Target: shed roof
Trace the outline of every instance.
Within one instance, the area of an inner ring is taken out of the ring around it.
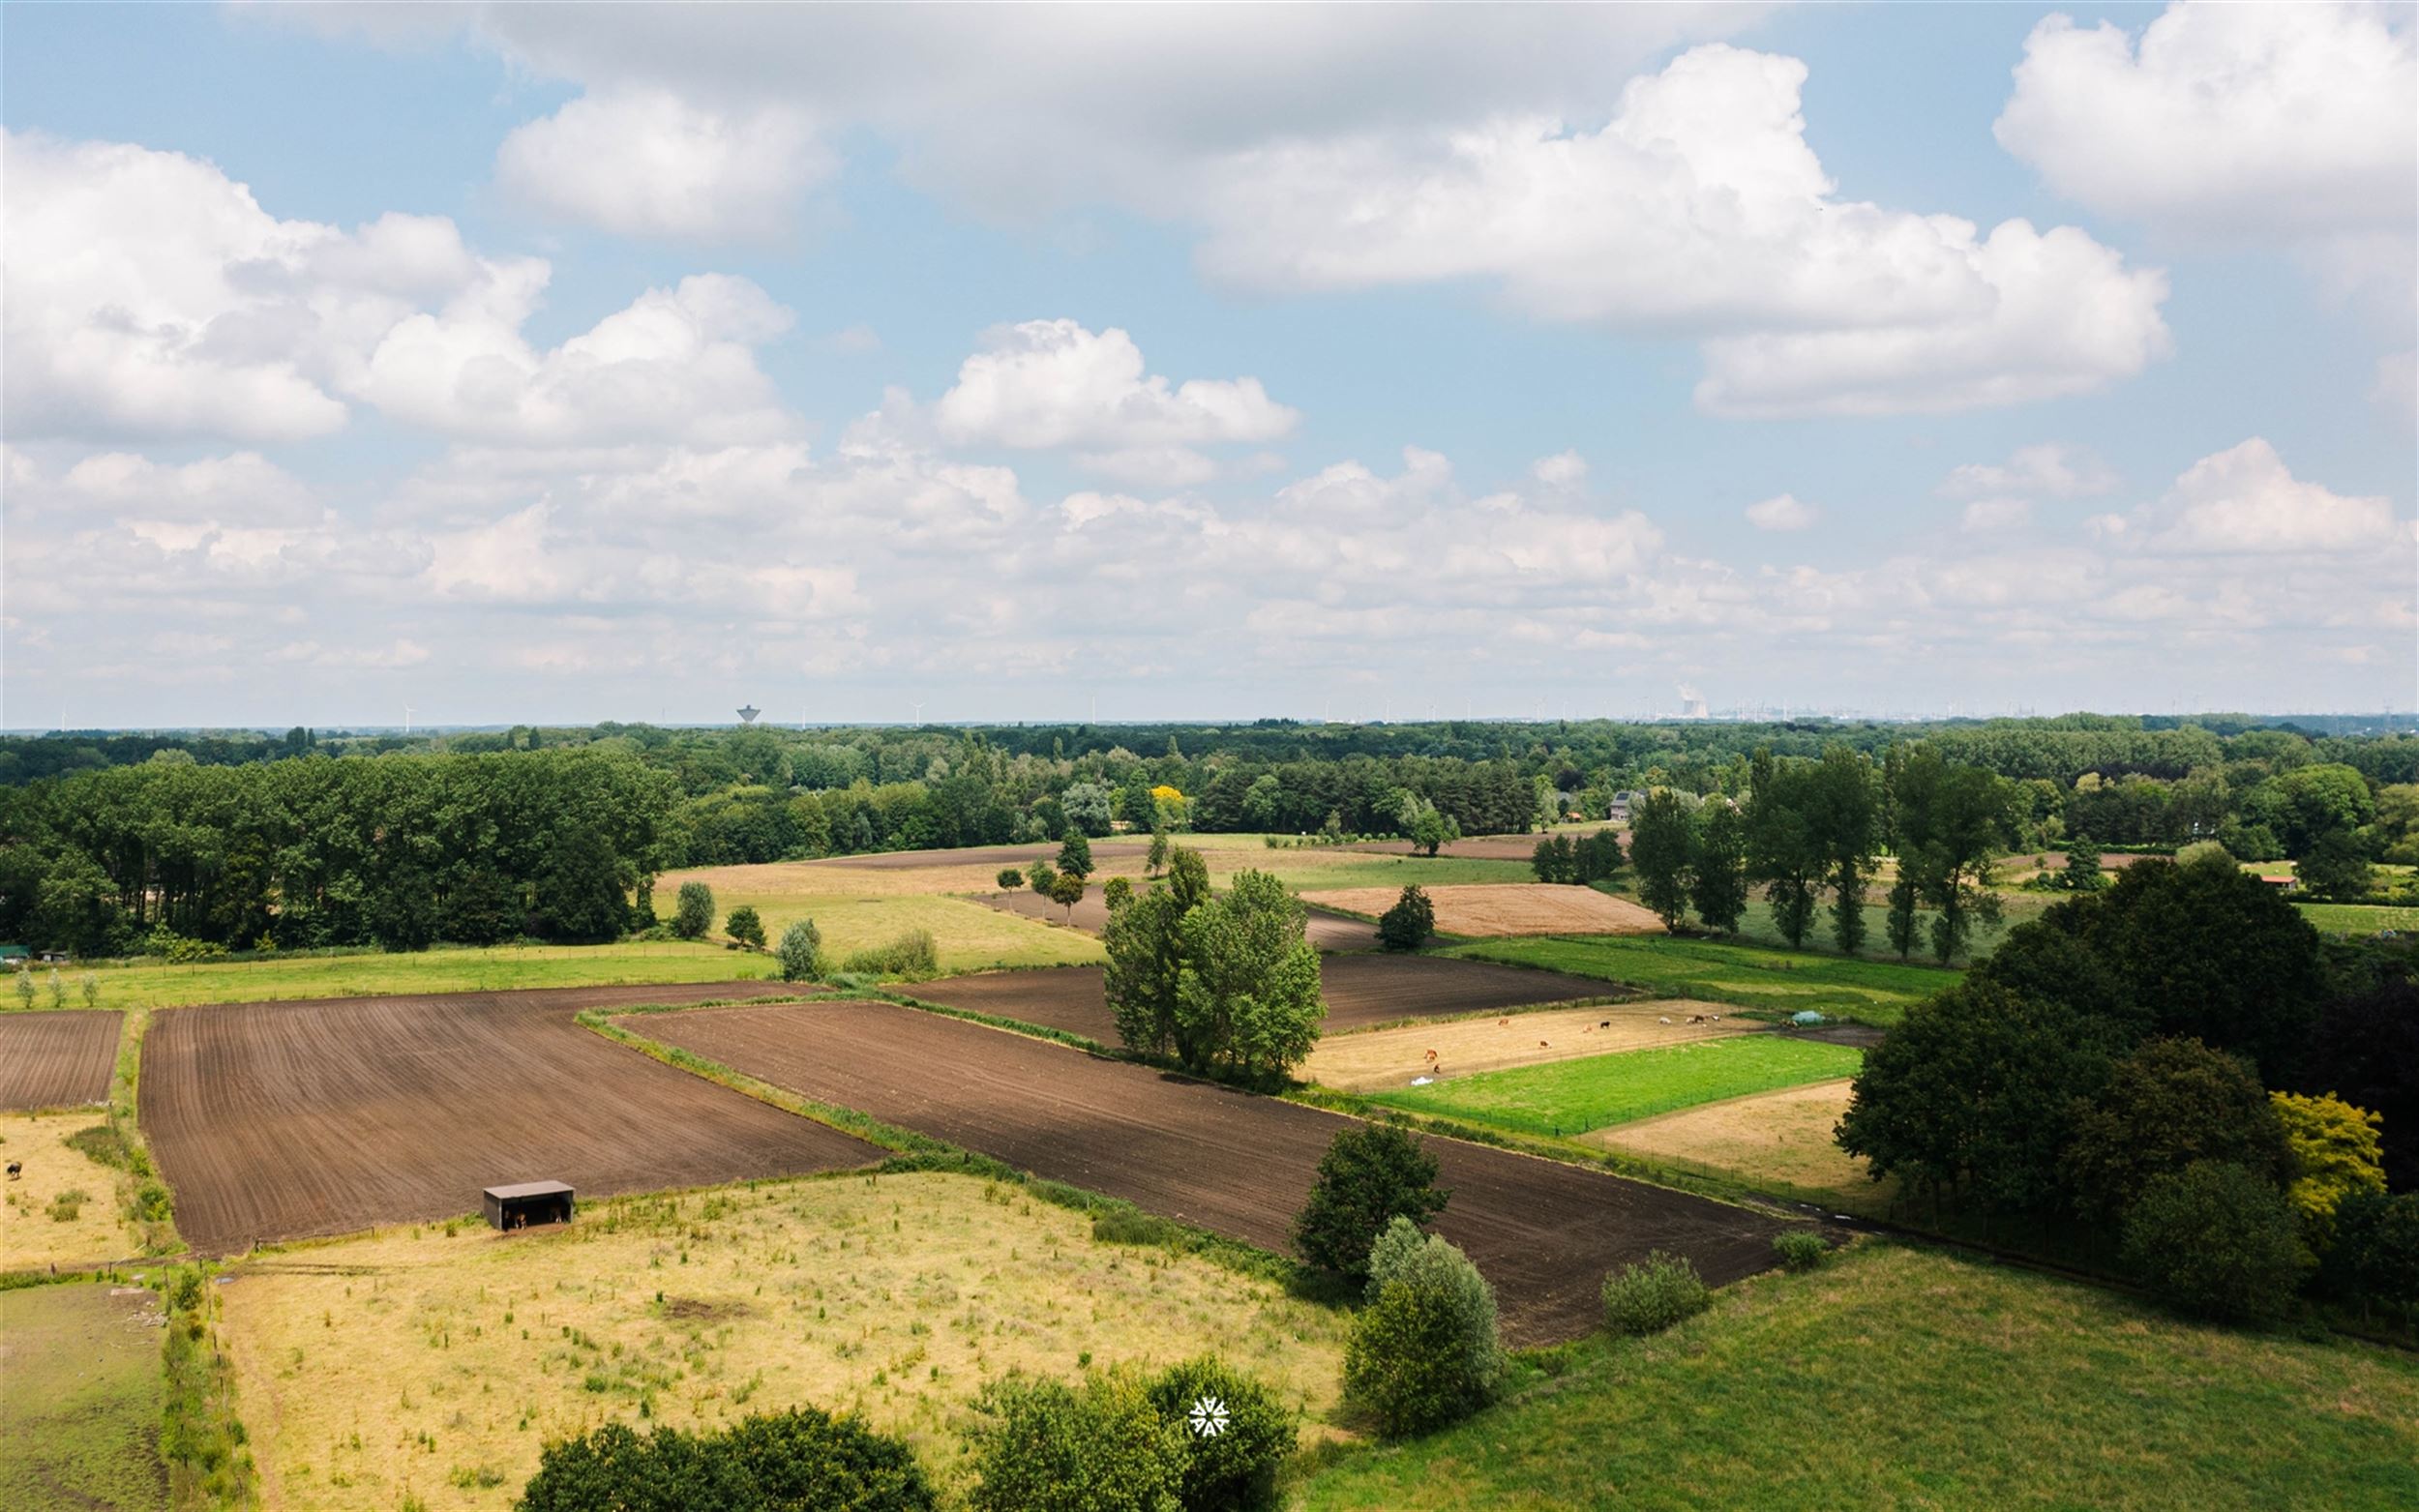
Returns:
[[[483,1197],[504,1200],[555,1195],[573,1195],[573,1187],[558,1180],[543,1180],[495,1186],[483,1189]]]

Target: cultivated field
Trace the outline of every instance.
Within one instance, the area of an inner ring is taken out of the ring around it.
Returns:
[[[1028,890],[1009,893],[991,891],[975,895],[974,901],[996,909],[1051,924],[1067,926],[1096,936],[1107,928],[1108,910],[1105,895],[1096,886],[1070,910]],[[1304,937],[1319,951],[1366,951],[1378,949],[1377,930],[1369,921],[1315,908],[1307,909]]]
[[[1323,1033],[1332,1035],[1401,1021],[1486,1012],[1610,995],[1605,983],[1562,974],[1433,957],[1333,953],[1322,959],[1322,989],[1328,1011]],[[1120,1043],[1105,995],[1104,972],[1096,966],[981,974],[913,985],[909,993],[924,1001],[1063,1030],[1111,1047]]]
[[[1011,1370],[1072,1377],[1082,1361],[1157,1365],[1213,1349],[1308,1411],[1312,1438],[1338,1391],[1343,1317],[1206,1260],[1093,1240],[1088,1217],[971,1176],[921,1173],[759,1184],[670,1199],[628,1198],[586,1208],[572,1228],[520,1232],[410,1229],[246,1260],[224,1290],[225,1332],[270,1507],[393,1506],[408,1495],[430,1509],[506,1507],[534,1468],[542,1442],[611,1420],[715,1429],[742,1415],[799,1404],[860,1411],[880,1430],[903,1433],[943,1484],[964,1484],[954,1417],[983,1383]]]
[[[1499,885],[1440,886],[1425,889],[1434,907],[1438,933],[1466,937],[1545,934],[1663,934],[1661,920],[1638,904],[1589,888],[1523,882]],[[1395,903],[1398,893],[1384,889],[1361,888],[1307,893],[1304,901],[1355,913],[1379,915]]]
[[[1299,1105],[1201,1083],[945,1017],[871,1001],[825,1002],[625,1018],[623,1026],[821,1102],[851,1109],[999,1158],[1025,1171],[1126,1200],[1153,1212],[1282,1253],[1326,1147],[1352,1120]],[[1499,1149],[1439,1140],[1430,1141],[1453,1199],[1436,1228],[1466,1250],[1498,1288],[1507,1338],[1524,1345],[1576,1337],[1597,1324],[1598,1283],[1608,1267],[1657,1247],[1689,1255],[1711,1281],[1726,1282],[1768,1265],[1775,1223],[1746,1210]]]
[[[1683,1043],[1763,1028],[1763,1024],[1734,1017],[1722,1023],[1687,1023],[1689,1018],[1721,1015],[1723,1006],[1678,999],[1657,999],[1581,1009],[1533,1011],[1514,1016],[1410,1025],[1323,1038],[1302,1068],[1303,1078],[1339,1089],[1364,1091],[1403,1087],[1414,1078],[1447,1079],[1476,1073]]]
[[[125,1220],[119,1201],[117,1171],[65,1141],[85,1129],[108,1133],[97,1112],[0,1115],[0,1159],[23,1165],[21,1177],[6,1182],[0,1204],[0,1271],[84,1267],[139,1257],[143,1246],[142,1234]]]
[[[880,1158],[864,1143],[618,1048],[575,1023],[578,1010],[761,993],[762,983],[680,988],[635,988],[211,1006],[158,1015],[146,1035],[140,1118],[155,1159],[175,1193],[178,1229],[198,1251],[224,1255],[256,1243],[478,1211],[484,1185],[531,1179],[561,1178],[588,1197],[853,1167]]]
[[[1867,1212],[1884,1211],[1896,1187],[1896,1178],[1877,1184],[1867,1178],[1867,1161],[1840,1150],[1833,1134],[1849,1104],[1852,1082],[1841,1079],[1730,1099],[1600,1130],[1586,1137],[1590,1143],[1681,1169],[1715,1172],[1770,1188],[1778,1186],[1836,1207]]]
[[[1527,864],[1533,862],[1537,845],[1553,834],[1567,835],[1574,840],[1588,837],[1604,828],[1622,828],[1604,824],[1557,825],[1548,830],[1522,835],[1473,836],[1448,843],[1440,848],[1439,855],[1445,858],[1511,861]],[[1411,843],[1405,839],[1356,843],[1344,848],[1366,853],[1402,855],[1413,854]]]
[[[57,1509],[114,1509],[118,1512],[149,1512],[168,1506],[167,1476],[159,1450],[163,1408],[160,1318],[156,1295],[145,1290],[119,1296],[105,1285],[63,1284],[0,1292],[0,1506],[36,1512]]]
[[[2176,1508],[2406,1509],[2419,1503],[2419,1359],[2388,1350],[2199,1326],[2115,1293],[2010,1269],[1869,1242],[1807,1275],[1769,1275],[1718,1296],[1709,1313],[1646,1341],[1595,1338],[1575,1348],[1562,1372],[1543,1376],[1466,1424],[1404,1444],[1350,1447],[1311,1477],[1301,1503],[1313,1512],[1464,1512],[1473,1508]]]
[[[1962,973],[1939,968],[1697,939],[1642,936],[1573,939],[1482,941],[1456,948],[1451,955],[1461,959],[1508,962],[1606,980],[1658,995],[1691,997],[1784,1014],[1808,1009],[1887,1027],[1897,1023],[1908,1005],[1956,984]]]
[[[164,1007],[209,1003],[648,984],[716,982],[766,972],[770,963],[709,944],[658,940],[599,945],[447,947],[419,952],[300,953],[250,961],[170,964],[150,964],[98,968],[94,973],[104,1007]]]
[[[66,1010],[0,1013],[0,1112],[17,1112],[106,1102],[120,1036],[121,1014],[107,1011]]]
[[[1570,1136],[1698,1105],[1805,1083],[1854,1076],[1864,1052],[1852,1048],[1767,1032],[1473,1075],[1420,1087],[1399,1087],[1371,1095],[1373,1101],[1410,1111],[1468,1119],[1531,1134]]]

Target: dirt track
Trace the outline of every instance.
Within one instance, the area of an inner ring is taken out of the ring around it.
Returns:
[[[557,1177],[584,1194],[608,1195],[851,1167],[880,1158],[872,1146],[615,1046],[575,1023],[578,1009],[765,995],[762,982],[562,990],[200,1006],[155,1016],[145,1046],[140,1122],[175,1196],[178,1229],[198,1251],[224,1255],[262,1240],[354,1231],[371,1226],[475,1212],[484,1185]]]
[[[119,1041],[121,1014],[114,1011],[66,1010],[0,1013],[0,1112],[106,1102]]]
[[[1322,957],[1323,993],[1328,1006],[1325,1033],[1335,1034],[1389,1023],[1614,995],[1615,984],[1554,972],[1447,958],[1352,953]],[[906,994],[931,1002],[1064,1030],[1112,1046],[1120,1043],[1106,1000],[1103,967],[1073,966],[974,974],[911,986]]]
[[[979,895],[972,900],[995,909],[1073,928],[1098,936],[1105,930],[1109,910],[1097,877],[1090,892],[1073,907],[1071,922],[1068,909],[1029,891],[1008,893],[995,892]],[[1315,908],[1306,909],[1305,939],[1322,952],[1370,951],[1378,947],[1375,926],[1364,920]]]
[[[1328,1143],[1354,1120],[1291,1103],[1219,1088],[975,1024],[881,1003],[831,1001],[772,1007],[718,1009],[624,1021],[628,1026],[804,1094],[947,1140],[1037,1173],[1133,1201],[1147,1209],[1283,1253]],[[1436,1227],[1472,1256],[1498,1290],[1507,1340],[1525,1345],[1577,1337],[1599,1324],[1598,1286],[1607,1269],[1657,1247],[1687,1255],[1716,1285],[1767,1267],[1776,1224],[1740,1209],[1548,1161],[1440,1139],[1430,1141],[1453,1200]]]

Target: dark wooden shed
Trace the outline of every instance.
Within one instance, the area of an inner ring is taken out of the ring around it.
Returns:
[[[495,1229],[509,1230],[542,1224],[566,1223],[573,1219],[575,1208],[574,1188],[557,1180],[545,1180],[491,1187],[483,1190],[486,1217]]]

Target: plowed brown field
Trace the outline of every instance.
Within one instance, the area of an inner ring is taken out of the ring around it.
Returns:
[[[1105,930],[1109,911],[1097,876],[1091,891],[1070,910],[1028,890],[1014,893],[991,892],[977,896],[974,901],[1005,912],[1071,927],[1097,935]],[[1375,927],[1365,920],[1314,908],[1306,910],[1305,938],[1316,948],[1325,952],[1369,951],[1379,947]]]
[[[1434,957],[1341,953],[1322,957],[1322,986],[1328,1013],[1323,1031],[1331,1035],[1396,1022],[1612,996],[1618,990],[1608,982],[1546,971]],[[904,991],[925,1001],[1063,1030],[1111,1046],[1120,1043],[1106,999],[1103,968],[1093,965],[971,974],[915,985]]]
[[[1541,934],[1617,934],[1664,933],[1660,919],[1641,905],[1584,887],[1541,884],[1452,884],[1425,889],[1434,907],[1436,928],[1440,934],[1468,937]],[[1397,901],[1395,889],[1360,887],[1303,894],[1305,903],[1374,916]]]
[[[106,1101],[120,1035],[121,1015],[113,1011],[66,1010],[0,1013],[0,1112],[20,1112]]]
[[[805,1095],[943,1139],[1042,1175],[1133,1201],[1146,1209],[1282,1253],[1329,1142],[1355,1120],[1283,1101],[1221,1088],[949,1018],[876,1002],[830,1001],[630,1018],[624,1025]],[[1578,1337],[1599,1323],[1598,1287],[1607,1269],[1659,1248],[1689,1256],[1710,1282],[1723,1283],[1768,1266],[1777,1224],[1747,1211],[1586,1170],[1453,1141],[1431,1140],[1451,1202],[1435,1227],[1469,1254],[1498,1289],[1507,1340],[1523,1345]]]
[[[146,1034],[140,1118],[155,1157],[175,1193],[178,1229],[198,1251],[224,1255],[259,1241],[352,1231],[381,1224],[476,1212],[482,1187],[505,1181],[561,1178],[583,1194],[610,1195],[851,1167],[880,1159],[879,1149],[613,1045],[576,1024],[579,1009],[765,995],[766,983],[725,983],[201,1006],[160,1013]]]

